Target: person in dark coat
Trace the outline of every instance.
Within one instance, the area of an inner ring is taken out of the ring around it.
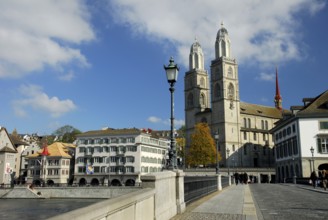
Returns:
[[[313,187],[315,188],[316,186],[317,176],[315,171],[314,170],[311,174],[310,178],[312,182]]]
[[[238,185],[239,178],[239,174],[236,172],[234,175],[235,180],[235,184]]]

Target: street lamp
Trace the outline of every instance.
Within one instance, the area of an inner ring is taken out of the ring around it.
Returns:
[[[179,68],[178,68],[177,64],[174,63],[174,60],[172,56],[169,61],[170,62],[168,66],[164,65],[164,69],[165,69],[168,82],[170,84],[170,88],[169,90],[171,94],[171,126],[170,137],[171,139],[169,153],[169,161],[168,168],[171,169],[176,169],[177,167],[177,161],[176,150],[174,132],[173,134],[174,126],[174,85],[176,81],[177,81]]]
[[[214,137],[216,141],[216,174],[219,174],[219,165],[218,158],[218,154],[219,142],[218,144],[219,140],[219,135],[217,131],[214,136]]]
[[[292,163],[293,169],[293,183],[296,184],[297,183],[296,178],[295,165],[295,161],[294,163],[295,158],[293,157],[292,156],[293,165]]]
[[[227,151],[227,158],[228,172],[228,176],[230,177],[229,163],[229,159],[230,149],[229,148],[225,151]]]
[[[312,145],[310,149],[312,156],[312,163],[311,174],[313,170],[314,171],[315,171],[314,164],[314,149]],[[312,170],[312,168],[313,168],[313,169]]]

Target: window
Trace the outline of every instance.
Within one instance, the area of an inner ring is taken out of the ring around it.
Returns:
[[[244,140],[247,140],[247,134],[248,133],[244,132]]]
[[[253,138],[256,142],[257,138],[256,132],[253,132]]]
[[[323,121],[325,122],[320,121],[322,122],[319,122],[319,126],[320,130],[327,130],[328,128],[328,121]]]
[[[268,130],[268,121],[265,121],[265,129]]]
[[[243,119],[244,123],[244,127],[247,128],[247,119],[245,118]]]
[[[227,96],[228,94],[228,99],[234,99],[234,95],[235,91],[234,93],[234,87],[232,83],[230,83],[228,87],[228,92]]]
[[[231,66],[228,68],[228,77],[234,78],[233,77],[233,70]]]
[[[191,92],[188,96],[187,102],[187,106],[189,107],[193,107],[194,103],[193,102],[193,95]]]
[[[322,137],[318,137],[317,139],[318,145],[318,149],[319,153],[328,153],[328,136],[324,137],[323,135]]]
[[[264,122],[265,121],[261,120],[261,127],[264,131]]]
[[[202,93],[200,96],[200,105],[205,105],[205,95]]]
[[[248,118],[248,128],[251,128],[251,120],[252,119]]]
[[[204,87],[205,85],[205,81],[203,77],[200,79],[200,83],[201,87]]]
[[[221,97],[220,86],[218,83],[216,83],[214,89],[214,96],[218,98],[220,98]]]

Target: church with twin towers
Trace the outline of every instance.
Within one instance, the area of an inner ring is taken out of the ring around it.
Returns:
[[[240,97],[237,60],[231,56],[231,42],[226,28],[221,23],[221,28],[218,30],[215,42],[215,56],[211,63],[209,73],[204,65],[204,55],[200,43],[196,40],[191,46],[189,58],[189,70],[185,73],[184,82],[185,108],[186,144],[187,152],[191,142],[191,136],[197,123],[208,123],[213,137],[218,134],[218,149],[222,159],[219,163],[221,167],[274,167],[275,160],[274,151],[274,144],[269,130],[273,128],[275,122],[282,118],[282,101],[279,90],[278,77],[276,72],[276,93],[274,97],[274,102],[272,106],[266,106],[249,103],[241,102]]]

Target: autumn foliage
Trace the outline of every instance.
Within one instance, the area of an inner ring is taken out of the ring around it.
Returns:
[[[190,166],[197,166],[201,165],[206,166],[217,163],[216,162],[216,147],[215,142],[212,136],[211,137],[210,129],[206,123],[200,123],[196,124],[194,132],[191,137],[191,144],[187,157],[187,164]],[[220,160],[221,159],[220,155],[218,155],[218,159]]]

